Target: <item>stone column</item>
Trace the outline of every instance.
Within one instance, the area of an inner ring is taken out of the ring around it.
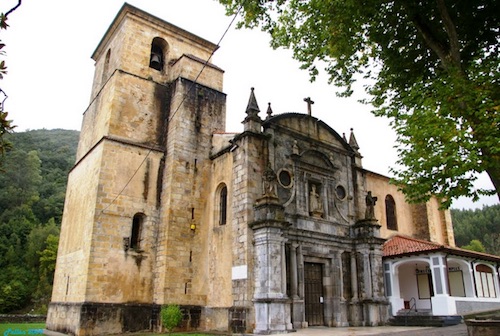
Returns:
[[[363,289],[364,287],[363,294],[363,298],[372,298],[373,294],[372,287],[372,279],[370,259],[370,253],[366,251],[362,253],[363,259]]]
[[[358,290],[357,271],[356,252],[352,250],[351,255],[351,280],[352,300],[357,302],[358,298]]]
[[[282,289],[282,293],[286,296],[287,289],[286,274],[287,274],[286,267],[286,258],[285,243],[285,239],[283,239],[281,243],[281,273]]]
[[[374,326],[384,324],[388,317],[388,303],[386,299],[383,295],[383,289],[380,287],[382,274],[382,255],[380,251],[385,240],[380,238],[380,226],[375,218],[373,218],[373,209],[369,209],[367,201],[367,214],[365,219],[358,220],[353,227],[353,231],[355,238],[356,249],[360,254],[359,262],[362,262],[360,270],[363,274],[361,291],[362,323],[366,326]]]
[[[279,205],[276,197],[267,195],[258,200],[255,209],[255,221],[248,225],[254,230],[254,251],[255,255],[254,282],[255,287],[253,300],[255,311],[255,325],[254,334],[267,334],[282,333],[292,329],[291,318],[290,301],[286,294],[286,264],[284,247],[286,240],[283,236],[283,232],[290,224],[284,221],[283,207]]]
[[[298,245],[296,244],[291,244],[290,247],[290,275],[291,279],[290,283],[291,287],[291,292],[290,292],[293,299],[297,299],[299,298],[298,294],[297,261],[297,249]]]
[[[341,300],[341,301],[345,301],[344,294],[344,285],[343,281],[344,277],[344,273],[342,259],[342,255],[344,251],[338,251],[336,256],[337,256],[336,260],[338,267],[338,272],[339,292],[340,290],[339,296]]]

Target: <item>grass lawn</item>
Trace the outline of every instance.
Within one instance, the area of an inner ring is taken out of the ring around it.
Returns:
[[[45,323],[26,323],[22,324],[6,323],[0,323],[0,336],[6,336],[29,335],[41,335],[45,327]],[[214,336],[213,334],[195,333],[174,333],[170,334],[166,333],[161,334],[151,333],[134,333],[128,335],[139,336]]]
[[[26,323],[22,324],[8,323],[0,323],[0,336],[21,335],[41,335],[45,327],[45,323]]]

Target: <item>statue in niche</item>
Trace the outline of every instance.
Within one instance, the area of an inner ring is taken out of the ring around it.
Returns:
[[[294,140],[293,147],[292,152],[293,150],[293,154],[299,155],[299,149],[298,147],[297,140]]]
[[[321,198],[317,190],[317,186],[315,184],[311,184],[311,189],[309,195],[309,209],[313,216],[316,217],[321,217],[323,213],[323,206]]]
[[[277,178],[275,173],[271,167],[270,163],[268,162],[266,169],[264,172],[263,177],[263,195],[266,196],[273,197],[277,197],[276,190],[276,188]]]
[[[365,219],[369,219],[371,220],[376,219],[375,216],[374,211],[374,207],[376,203],[378,198],[373,196],[372,195],[371,191],[368,191],[368,193],[365,199],[366,204]]]

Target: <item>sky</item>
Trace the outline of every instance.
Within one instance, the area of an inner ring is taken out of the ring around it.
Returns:
[[[236,29],[234,23],[222,40],[220,40],[233,18],[225,15],[224,7],[214,0],[129,0],[128,3],[214,43],[221,45],[210,61],[225,70],[223,91],[227,94],[227,115],[226,132],[240,132],[251,88],[255,87],[255,93],[263,120],[269,102],[275,114],[290,112],[308,113],[304,98],[309,97],[313,100],[312,115],[327,123],[340,134],[344,133],[348,136],[352,127],[363,157],[363,168],[388,176],[397,159],[397,153],[394,147],[396,138],[394,131],[390,128],[388,119],[374,116],[370,113],[370,107],[357,101],[363,97],[363,83],[358,83],[352,98],[340,98],[335,95],[337,88],[327,83],[327,77],[321,74],[314,83],[310,82],[307,71],[299,69],[299,63],[293,60],[291,52],[283,49],[273,50],[269,45],[269,36],[258,30]],[[80,130],[83,113],[88,106],[94,71],[94,62],[90,57],[124,2],[119,0],[97,0],[75,1],[53,0],[24,0],[19,8],[8,17],[9,29],[0,31],[0,38],[5,45],[8,73],[0,83],[0,87],[8,96],[5,107],[18,132],[34,129],[53,129],[58,128]],[[453,203],[453,208],[467,209],[480,208],[484,205],[498,204],[498,197],[485,197],[475,203],[463,197]],[[5,12],[17,4],[17,0],[3,0],[0,4],[0,12]],[[477,185],[491,187],[488,175],[480,175]]]

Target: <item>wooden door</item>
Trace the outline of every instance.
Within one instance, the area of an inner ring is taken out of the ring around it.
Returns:
[[[324,326],[323,303],[324,299],[323,294],[323,274],[322,270],[323,264],[317,263],[305,263],[304,268],[305,302],[305,318],[309,325],[310,326]]]

